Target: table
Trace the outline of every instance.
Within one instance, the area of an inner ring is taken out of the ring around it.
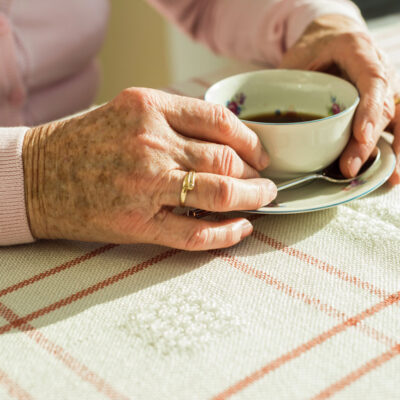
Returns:
[[[142,244],[124,246],[63,241],[41,241],[33,244],[0,249],[0,399],[262,399],[399,399],[400,353],[400,189],[385,186],[367,197],[335,208],[309,214],[256,216],[251,217],[255,228],[253,235],[233,248],[195,253]],[[374,29],[375,35],[400,68],[400,25],[383,23]],[[227,70],[172,86],[168,91],[200,97],[212,82],[236,71]]]

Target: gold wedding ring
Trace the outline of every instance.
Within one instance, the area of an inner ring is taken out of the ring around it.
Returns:
[[[183,181],[182,188],[180,195],[180,206],[183,207],[185,206],[186,196],[187,196],[187,192],[193,190],[195,186],[195,172],[194,170],[190,170],[185,176]]]
[[[399,105],[400,103],[400,96],[394,98],[396,99],[393,101],[395,101],[395,105]]]

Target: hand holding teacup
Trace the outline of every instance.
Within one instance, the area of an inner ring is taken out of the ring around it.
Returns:
[[[268,158],[257,136],[224,107],[212,105],[200,100],[171,95],[156,90],[131,88],[125,90],[108,104],[80,116],[30,129],[26,134],[23,149],[26,201],[31,230],[35,238],[52,239],[56,238],[117,243],[152,243],[190,250],[202,250],[232,246],[252,232],[252,225],[244,217],[220,221],[205,221],[174,214],[171,208],[182,205],[216,211],[254,209],[272,201],[276,195],[276,187],[271,181],[261,178],[257,171],[266,167]]]
[[[273,179],[284,180],[322,170],[339,157],[351,137],[352,120],[359,101],[358,92],[352,84],[340,78],[325,73],[295,70],[262,70],[229,77],[213,85],[206,93],[205,98],[209,102],[225,105],[241,119],[257,134],[270,156],[270,162],[263,175]]]
[[[382,132],[386,129],[391,130],[394,135],[393,150],[399,160],[400,154],[400,106],[395,111],[395,99],[400,90],[399,78],[395,70],[370,37],[365,27],[353,20],[344,16],[328,15],[317,19],[308,27],[302,36],[292,48],[288,50],[281,64],[281,68],[289,68],[325,71],[343,75],[357,86],[361,96],[360,104],[356,112],[353,127],[353,135],[341,158],[341,170],[345,176],[355,176],[374,148]],[[390,180],[392,184],[400,183],[400,162],[397,166]]]

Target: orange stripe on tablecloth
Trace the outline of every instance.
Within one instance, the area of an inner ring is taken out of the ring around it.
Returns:
[[[231,256],[223,250],[211,250],[208,252],[220,258],[233,267],[274,287],[290,297],[301,300],[307,305],[311,305],[331,317],[334,317],[342,321],[349,319],[348,315],[332,306],[322,302],[320,299],[309,296],[303,292],[299,292],[289,285],[260,270],[259,270],[236,258]],[[374,339],[390,347],[395,345],[396,341],[383,333],[365,324],[357,326],[358,329]]]
[[[207,89],[212,85],[211,83],[199,77],[195,77],[190,80],[190,81],[195,83]]]
[[[338,277],[342,280],[352,283],[358,287],[369,291],[369,292],[382,298],[389,296],[389,293],[383,289],[378,288],[369,282],[363,281],[357,277],[344,272],[328,263],[294,248],[286,245],[278,240],[270,237],[264,234],[255,228],[251,236],[262,242],[267,244],[271,247],[283,252],[291,256],[293,256],[311,265],[317,266],[318,268]],[[254,221],[266,216],[262,214],[254,214],[248,217],[248,221]]]
[[[15,398],[18,400],[33,400],[32,396],[23,389],[15,382],[3,371],[0,368],[0,384],[4,386],[11,397]]]
[[[377,296],[383,298],[384,298],[390,295],[384,290],[376,287],[371,283],[364,281],[357,277],[349,274],[324,261],[318,259],[292,247],[290,247],[279,241],[264,234],[257,230],[254,230],[252,236],[258,240],[269,245],[270,247],[283,252],[313,266],[339,278],[344,281],[352,284],[359,288],[364,289]]]
[[[94,372],[90,370],[87,366],[80,362],[60,346],[52,342],[48,339],[38,330],[33,325],[26,323],[15,323],[15,321],[19,321],[20,317],[2,303],[0,303],[0,314],[11,323],[11,325],[23,332],[32,339],[42,348],[52,355],[80,377],[84,381],[92,385],[101,393],[105,395],[110,399],[115,400],[129,400],[129,398],[121,394]]]
[[[312,398],[312,400],[323,400],[328,398],[334,395],[340,391],[344,389],[355,382],[359,379],[373,370],[381,366],[392,359],[400,354],[400,344],[396,344],[398,345],[393,346],[390,350],[371,360],[349,374],[318,394],[318,395]]]
[[[113,244],[108,244],[101,247],[58,266],[45,271],[39,274],[33,276],[16,284],[10,286],[4,289],[0,290],[0,297],[15,291],[29,285],[48,277],[73,267],[98,255],[102,254],[107,251],[118,246],[119,245]]]
[[[44,315],[68,305],[87,296],[128,277],[146,269],[151,266],[182,251],[177,249],[171,249],[136,265],[118,274],[112,276],[98,283],[51,304],[23,317],[19,317],[14,323],[5,325],[0,328],[0,334],[4,334],[20,324],[24,324]]]
[[[238,382],[213,398],[215,400],[220,400],[225,399],[241,391],[269,373],[277,369],[288,362],[296,358],[330,339],[350,327],[356,326],[360,322],[378,313],[384,309],[400,301],[400,291],[399,291],[373,306],[335,326],[310,340],[304,343],[287,353],[268,363],[264,366]]]

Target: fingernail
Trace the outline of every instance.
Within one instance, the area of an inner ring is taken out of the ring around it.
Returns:
[[[269,164],[269,159],[270,161],[268,154],[264,151],[262,151],[261,156],[259,161],[261,169],[265,169]]]
[[[351,177],[355,177],[359,171],[362,165],[362,160],[359,158],[361,157],[353,157],[355,158],[350,158],[348,161],[348,165],[349,173]]]
[[[400,176],[400,161],[398,158],[397,162],[394,172],[395,173],[399,176]]]
[[[395,169],[396,180],[396,184],[399,184],[400,182],[400,166],[397,166],[396,171]]]
[[[389,181],[390,185],[394,186],[400,184],[400,168],[398,164],[397,164],[394,171],[389,179]]]
[[[374,128],[371,122],[368,122],[366,125],[364,130],[363,131],[363,138],[365,143],[372,143],[374,140],[373,136],[374,130]]]
[[[274,200],[276,198],[278,191],[277,193],[277,188],[275,184],[271,181],[267,181],[267,189],[268,193],[270,196],[270,201]]]
[[[239,221],[235,224],[234,230],[235,229],[237,229],[241,231],[240,241],[241,240],[248,236],[252,233],[253,229],[253,227],[251,223],[248,220],[244,219]]]

